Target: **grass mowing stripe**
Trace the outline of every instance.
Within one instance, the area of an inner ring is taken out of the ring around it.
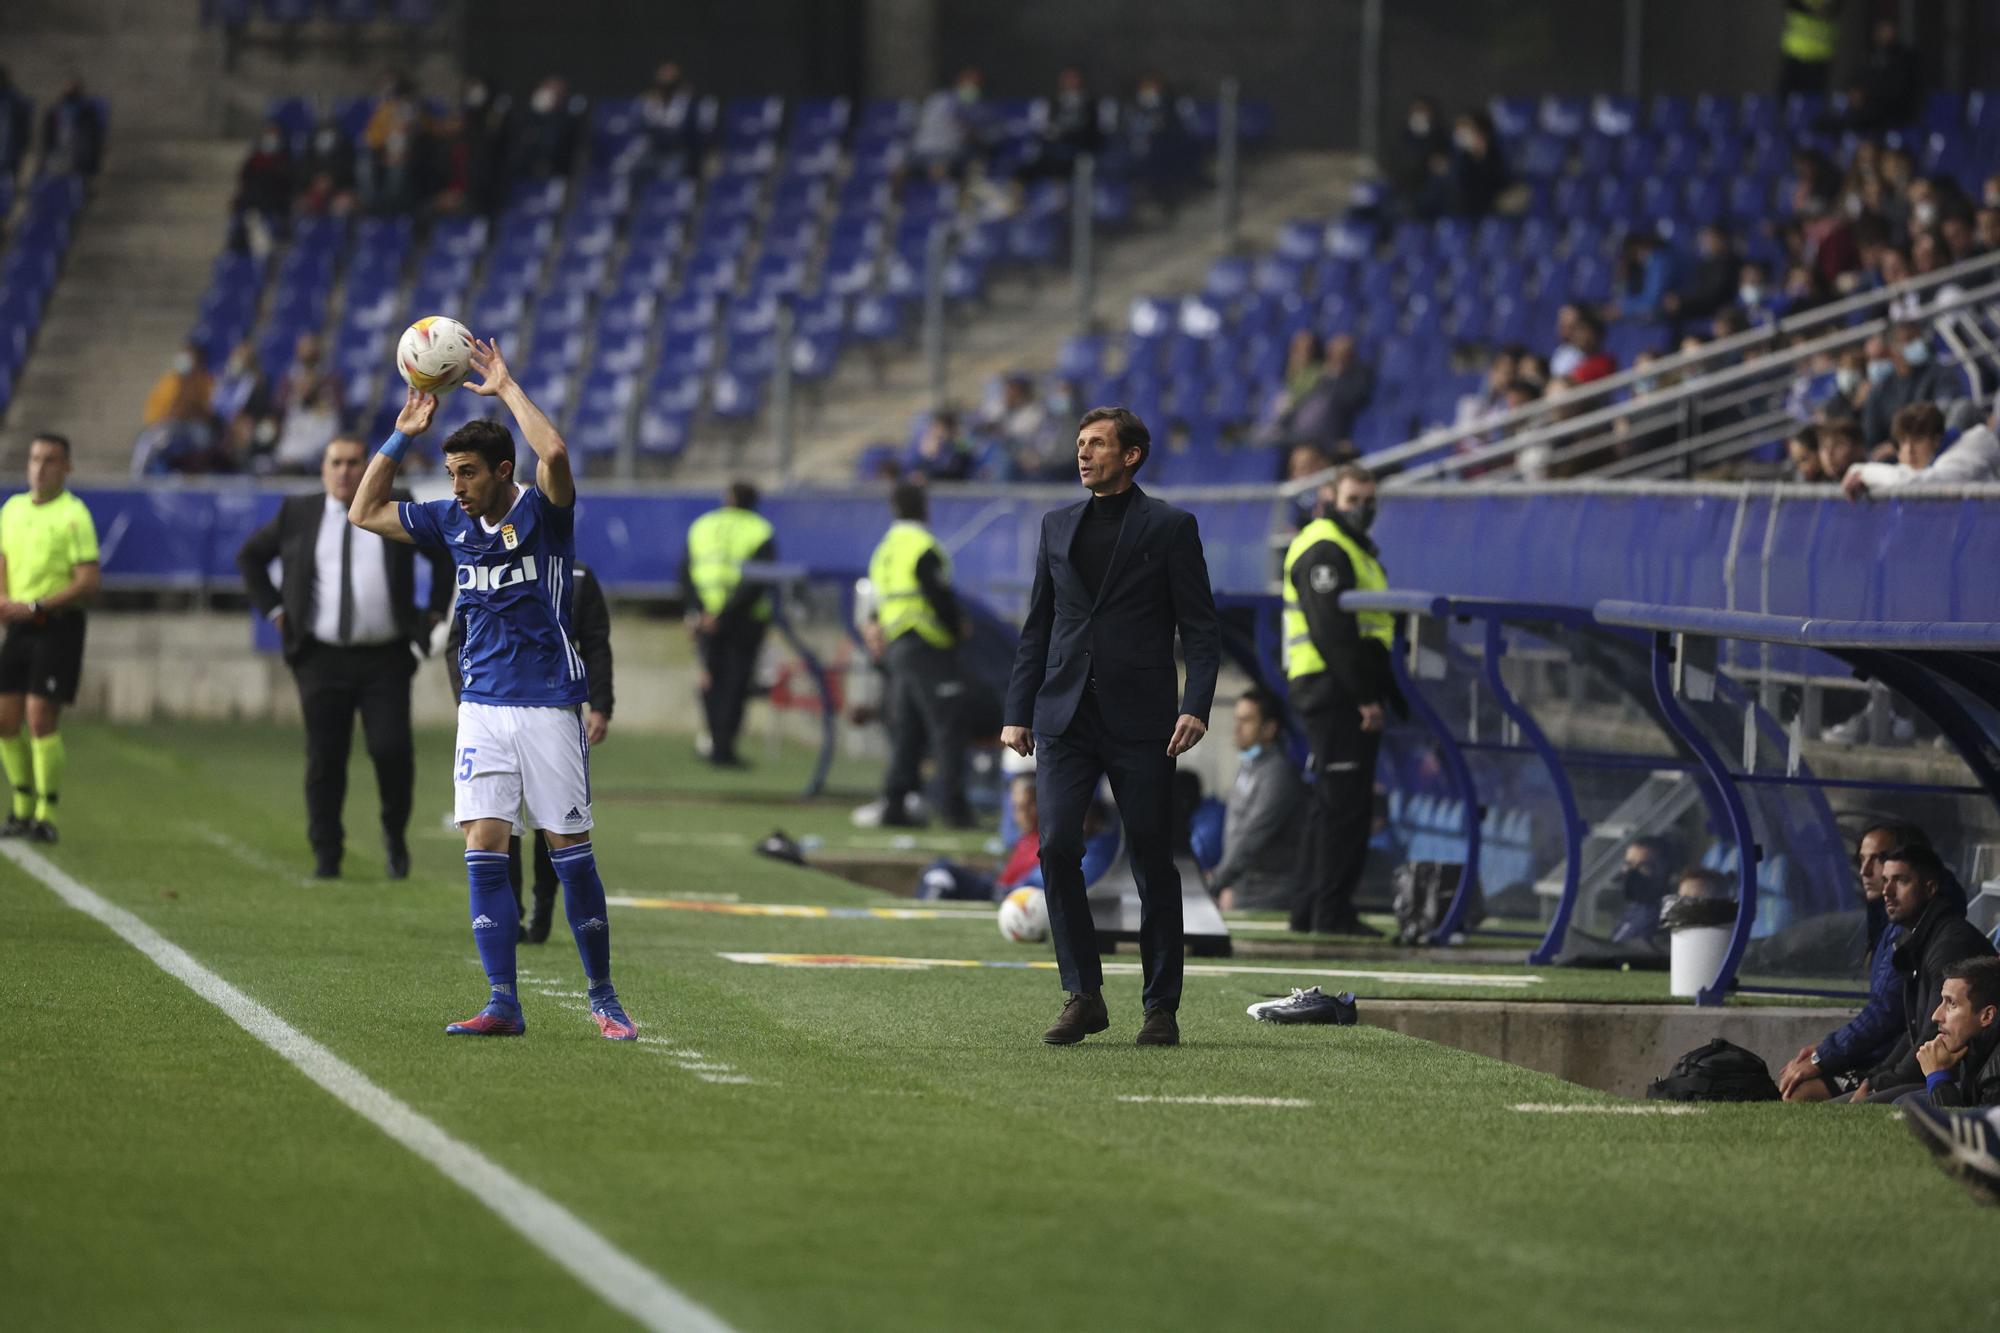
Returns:
[[[521,1180],[369,1080],[366,1076],[207,968],[138,917],[103,898],[30,849],[15,842],[0,842],[0,852],[72,907],[102,924],[149,960],[188,987],[327,1092],[458,1185],[600,1297],[650,1330],[729,1333],[729,1325],[632,1259],[552,1199]]]

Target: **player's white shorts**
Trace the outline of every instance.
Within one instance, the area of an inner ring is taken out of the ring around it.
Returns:
[[[580,708],[505,706],[462,701],[458,707],[457,746],[454,757],[454,818],[458,823],[489,818],[513,821],[524,803],[531,827],[562,834],[580,834],[592,828],[588,746]]]

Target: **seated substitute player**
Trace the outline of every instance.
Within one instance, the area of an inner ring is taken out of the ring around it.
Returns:
[[[391,482],[410,440],[431,425],[436,397],[411,390],[391,436],[371,462],[350,507],[351,522],[385,537],[448,551],[455,562],[462,635],[454,813],[465,834],[473,936],[491,985],[490,1001],[475,1017],[446,1027],[450,1035],[519,1036],[526,1028],[516,989],[517,917],[508,875],[507,847],[514,816],[524,803],[531,826],[545,831],[587,980],[590,1011],[606,1039],[634,1040],[637,1028],[622,1008],[610,981],[607,900],[592,854],[585,667],[572,631],[575,490],[565,442],[512,376],[497,346],[476,341],[471,360],[482,380],[466,387],[506,404],[538,460],[536,487],[514,481],[515,442],[507,428],[485,419],[469,422],[445,440],[442,453],[455,498],[424,503],[391,501]]]

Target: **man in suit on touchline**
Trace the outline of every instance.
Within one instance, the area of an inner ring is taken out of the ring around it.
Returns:
[[[236,560],[252,604],[280,629],[283,655],[297,682],[307,734],[306,795],[309,837],[319,879],[339,876],[344,847],[342,816],[355,712],[360,711],[367,749],[376,770],[388,875],[399,880],[409,873],[407,834],[414,782],[410,694],[417,652],[427,652],[431,630],[446,616],[455,590],[455,574],[448,558],[424,554],[432,572],[428,606],[419,606],[415,598],[414,547],[355,529],[345,514],[367,462],[367,447],[357,439],[338,435],[322,451],[322,493],[287,496],[275,517],[247,538]],[[279,561],[283,589],[273,584],[268,566]]]
[[[1171,836],[1174,760],[1204,736],[1219,669],[1220,643],[1210,583],[1194,516],[1146,495],[1133,482],[1150,451],[1150,433],[1137,415],[1122,407],[1100,407],[1082,416],[1075,444],[1079,478],[1093,498],[1044,515],[1027,615],[1008,690],[1001,742],[1024,756],[1036,754],[1042,861],[1051,931],[1067,1002],[1043,1041],[1067,1045],[1108,1027],[1100,959],[1081,868],[1084,818],[1100,778],[1108,776],[1124,827],[1142,907],[1141,941],[1145,1018],[1136,1040],[1139,1045],[1175,1045],[1183,969],[1182,896]],[[1187,669],[1185,689],[1177,691],[1172,644],[1178,630]]]

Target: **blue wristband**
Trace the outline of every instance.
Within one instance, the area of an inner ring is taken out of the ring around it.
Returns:
[[[413,438],[399,431],[393,431],[389,437],[382,445],[379,452],[393,462],[400,463]]]

